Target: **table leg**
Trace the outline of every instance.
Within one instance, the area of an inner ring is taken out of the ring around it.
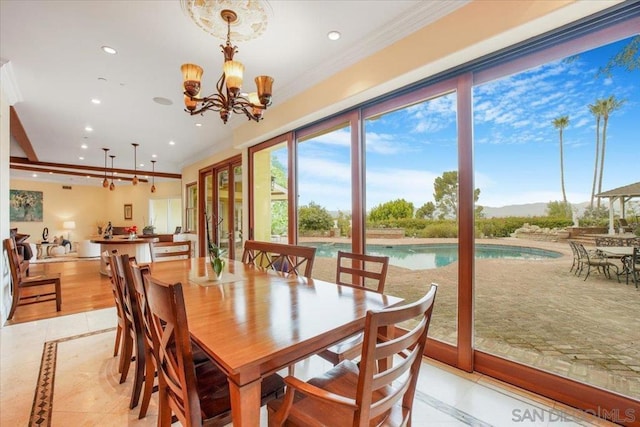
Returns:
[[[229,380],[233,425],[236,426],[255,427],[260,425],[260,412],[261,390],[261,379],[252,382],[239,387],[230,378]]]

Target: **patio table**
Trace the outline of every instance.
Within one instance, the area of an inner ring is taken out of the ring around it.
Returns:
[[[609,257],[620,258],[622,265],[622,270],[618,274],[618,276],[625,275],[627,278],[627,284],[628,282],[628,275],[632,272],[630,264],[632,261],[634,247],[630,246],[597,246],[596,250],[604,254]]]

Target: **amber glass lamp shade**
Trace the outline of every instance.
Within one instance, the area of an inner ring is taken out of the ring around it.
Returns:
[[[197,105],[197,101],[189,96],[187,95],[184,96],[184,101],[186,109],[190,111],[194,111],[196,109]]]
[[[153,184],[151,187],[150,191],[152,192],[150,193],[155,193],[156,191],[156,186]]]
[[[181,69],[183,76],[183,85],[186,93],[193,97],[197,95],[200,91],[200,87],[203,70],[200,66],[193,64],[182,64]]]
[[[102,183],[103,188],[108,188],[109,186],[109,182],[107,178],[104,178],[103,182]]]
[[[257,76],[255,80],[258,96],[261,104],[268,107],[271,103],[272,91],[272,87],[274,79],[269,76]]]
[[[248,94],[248,99],[250,103],[254,106],[252,109],[252,113],[259,119],[262,115],[263,111],[262,104],[261,104],[257,93],[256,92],[252,92]]]
[[[112,191],[116,190],[115,189],[115,185],[113,181],[112,181],[109,186],[109,190]]]
[[[233,96],[237,96],[242,86],[243,81],[244,65],[240,62],[231,60],[225,62],[223,67],[223,71],[225,75],[225,79],[227,88],[233,95]]]

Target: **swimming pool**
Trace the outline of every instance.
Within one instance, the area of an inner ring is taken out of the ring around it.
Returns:
[[[367,245],[367,254],[390,256],[390,264],[412,270],[431,269],[445,266],[458,260],[458,248],[457,244],[449,244],[392,245]],[[475,245],[475,259],[490,259],[497,258],[501,259],[538,260],[561,257],[561,253],[548,250],[526,247],[502,245],[479,244]],[[337,257],[338,250],[350,251],[352,247],[348,244],[336,243],[322,243],[310,242],[303,245],[317,247],[316,257]]]

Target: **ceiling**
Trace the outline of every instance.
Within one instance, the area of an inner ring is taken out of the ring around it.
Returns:
[[[191,116],[184,111],[180,65],[189,61],[204,67],[202,94],[211,94],[221,73],[223,57],[219,45],[224,42],[201,30],[183,11],[179,0],[147,1],[39,1],[1,0],[0,5],[0,56],[14,83],[17,101],[14,107],[39,161],[104,167],[104,146],[115,156],[114,168],[134,169],[134,142],[139,144],[137,150],[138,170],[150,171],[152,155],[156,161],[155,171],[179,173],[183,167],[231,146],[232,129],[247,122],[246,117],[235,115],[224,125],[216,112],[210,111],[201,116]],[[309,1],[271,0],[265,5],[268,19],[266,31],[255,40],[231,42],[239,47],[235,59],[245,64],[245,91],[254,90],[253,77],[264,74],[274,77],[273,100],[274,106],[344,68],[464,5],[465,1],[450,0],[442,1],[404,0]],[[46,175],[46,180],[100,185],[100,179],[88,180],[84,176]],[[11,169],[11,178],[32,179],[32,172]],[[18,143],[12,138],[10,156],[26,157]],[[326,34],[332,30],[341,31],[342,39],[330,42]],[[115,48],[117,55],[108,55],[100,49],[106,45]],[[163,105],[154,101],[155,96],[168,99],[173,105]],[[237,0],[217,0],[233,5]],[[101,100],[99,106],[91,103],[94,98]]]

